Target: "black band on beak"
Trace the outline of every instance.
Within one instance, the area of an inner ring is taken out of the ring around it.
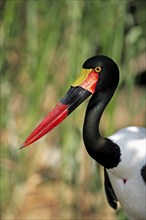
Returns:
[[[78,86],[76,87],[71,86],[71,87],[66,94],[61,100],[61,103],[69,106],[68,109],[68,115],[75,109],[85,100],[89,97],[92,93],[87,90],[86,90],[83,88]]]

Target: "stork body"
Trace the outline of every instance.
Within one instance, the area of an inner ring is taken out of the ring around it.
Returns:
[[[146,142],[145,137],[146,133],[146,129],[137,127],[129,127],[120,130],[108,138],[105,138],[100,135],[99,126],[100,120],[103,112],[113,95],[117,87],[119,80],[119,71],[118,67],[114,61],[108,57],[104,56],[96,56],[87,60],[83,65],[81,73],[78,79],[72,85],[64,97],[47,116],[36,128],[29,136],[22,145],[21,148],[25,147],[32,143],[47,133],[60,123],[78,106],[88,97],[93,94],[89,102],[86,113],[83,129],[83,137],[86,149],[91,157],[104,167],[105,181],[105,188],[107,199],[111,207],[115,209],[117,208],[117,201],[120,202],[130,220],[146,220]]]
[[[121,152],[119,164],[115,167],[111,169],[106,169],[107,175],[105,178],[105,189],[108,201],[110,205],[114,208],[116,208],[116,202],[114,201],[119,201],[125,212],[130,220],[145,220],[146,218],[146,139],[145,141],[146,129],[139,127],[129,127],[122,129],[117,132],[113,135],[108,138],[119,146]],[[109,189],[111,189],[110,185],[107,178],[108,178],[112,186],[112,190],[113,190],[116,196],[112,196]],[[112,206],[113,202],[115,204]]]
[[[108,202],[112,208],[116,209],[118,200],[125,211],[129,219],[136,220],[146,220],[146,129],[141,127],[137,127],[133,126],[121,129],[114,134],[107,138],[105,138],[100,135],[99,126],[100,120],[103,112],[114,93],[115,87],[113,86],[110,90],[105,88],[104,92],[101,87],[97,89],[96,93],[94,93],[88,104],[86,113],[85,118],[83,130],[83,137],[86,149],[90,156],[103,166],[104,166],[105,178],[105,190]]]

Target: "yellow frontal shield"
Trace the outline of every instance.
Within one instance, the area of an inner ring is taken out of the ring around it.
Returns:
[[[84,82],[87,77],[88,77],[89,73],[91,73],[92,69],[85,69],[83,67],[79,75],[79,76],[76,80],[72,85],[74,87],[78,86]]]

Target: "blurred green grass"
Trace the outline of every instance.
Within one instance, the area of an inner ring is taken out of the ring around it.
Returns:
[[[119,89],[106,110],[101,122],[101,130],[104,135],[109,135],[117,129],[132,124],[144,126],[144,106],[145,102],[143,88],[135,86],[135,76],[144,70],[143,59],[145,51],[145,1],[101,1],[73,1],[22,0],[6,0],[0,2],[1,14],[1,57],[2,61],[0,65],[1,71],[1,211],[3,219],[30,219],[52,219],[57,217],[61,219],[75,219],[80,218],[85,219],[126,219],[122,211],[116,216],[107,205],[104,198],[102,178],[102,170],[87,154],[84,148],[81,135],[84,114],[87,102],[80,106],[66,121],[47,136],[36,143],[31,147],[22,151],[18,151],[18,147],[32,129],[51,109],[60,99],[75,79],[83,63],[87,58],[96,54],[105,54],[113,58],[120,67],[121,77]],[[41,194],[46,187],[45,196],[48,191],[48,198],[43,197],[30,202],[30,196]],[[41,202],[48,212],[43,216],[44,209],[37,214],[37,208]],[[52,189],[55,196],[50,197]],[[50,206],[50,198],[54,205]],[[54,206],[56,211],[52,212]],[[34,213],[30,211],[36,209]]]

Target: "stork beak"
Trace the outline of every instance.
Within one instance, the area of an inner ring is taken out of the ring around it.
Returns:
[[[20,147],[19,149],[25,148],[26,147],[42,137],[54,128],[59,124],[75,109],[86,99],[92,94],[95,92],[96,84],[98,80],[98,74],[92,69],[86,69],[82,68],[82,70],[79,76],[75,82],[72,85],[65,95],[61,100],[52,110],[40,123],[32,132]]]

